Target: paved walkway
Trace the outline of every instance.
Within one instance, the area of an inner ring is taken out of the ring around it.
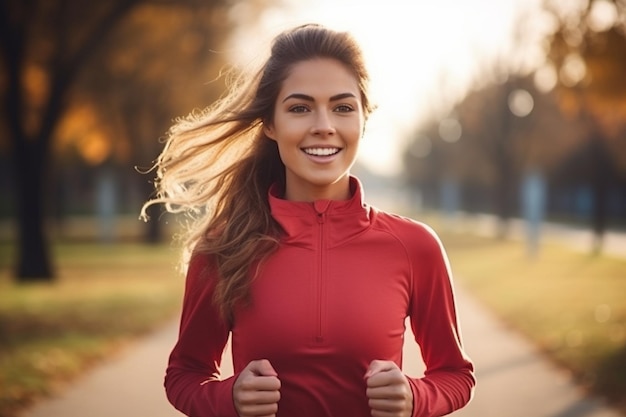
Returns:
[[[452,415],[460,417],[623,417],[623,415],[604,406],[601,401],[585,396],[581,390],[572,384],[568,373],[553,366],[544,358],[524,339],[504,326],[465,292],[458,288],[458,306],[462,321],[463,335],[468,353],[476,363],[478,383],[475,398],[466,408]],[[177,329],[177,322],[173,322],[83,377],[58,397],[42,402],[23,415],[27,417],[173,417],[182,416],[167,403],[162,387],[163,374],[168,353],[175,340]],[[405,373],[419,376],[424,370],[415,344],[408,344],[405,348]],[[230,374],[233,370],[227,362],[225,371]],[[406,340],[413,340],[409,334]]]
[[[474,399],[466,408],[453,414],[459,417],[616,417],[624,415],[604,405],[602,401],[589,397],[578,387],[574,385],[567,371],[557,368],[537,351],[531,343],[517,333],[506,327],[473,299],[459,290],[459,308],[465,345],[468,352],[476,364],[478,382]]]

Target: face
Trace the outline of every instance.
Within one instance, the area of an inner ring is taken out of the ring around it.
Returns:
[[[349,198],[349,170],[356,160],[359,144],[365,121],[357,79],[342,63],[334,59],[320,58],[300,62],[294,65],[284,82],[276,100],[273,121],[264,127],[265,134],[271,139],[276,141],[281,159],[286,168],[286,200],[311,201],[322,199],[340,200]]]

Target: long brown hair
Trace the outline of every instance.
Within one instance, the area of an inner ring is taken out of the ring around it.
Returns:
[[[185,236],[185,263],[193,251],[212,256],[219,278],[213,299],[226,319],[232,320],[234,309],[241,303],[249,302],[249,285],[257,270],[250,267],[257,265],[277,248],[281,229],[271,215],[267,197],[270,186],[274,183],[284,186],[285,167],[280,159],[276,143],[265,136],[262,125],[272,121],[276,99],[282,85],[294,64],[315,58],[332,58],[341,62],[354,73],[359,85],[364,111],[366,118],[373,109],[368,97],[368,75],[361,50],[351,34],[336,31],[314,24],[307,24],[281,33],[273,41],[270,56],[263,66],[253,77],[239,79],[224,98],[202,112],[192,114],[179,120],[169,130],[166,144],[155,165],[157,172],[156,197],[146,202],[142,210],[142,217],[148,205],[163,203],[168,212],[190,214],[192,221]]]

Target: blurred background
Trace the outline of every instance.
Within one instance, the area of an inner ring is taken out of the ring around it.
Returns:
[[[153,191],[151,165],[163,146],[162,139],[174,119],[211,103],[223,93],[226,80],[219,74],[232,66],[243,69],[264,57],[272,37],[285,28],[310,21],[352,32],[361,43],[370,66],[374,98],[378,107],[368,124],[356,170],[374,204],[411,215],[438,216],[444,229],[466,221],[482,228],[488,218],[491,237],[502,240],[514,233],[524,237],[525,262],[537,257],[545,224],[585,231],[591,240],[584,250],[598,257],[606,253],[606,235],[622,232],[626,226],[626,0],[443,0],[436,2],[329,0],[111,0],[93,3],[76,0],[7,0],[0,2],[0,263],[4,296],[0,311],[0,342],[6,357],[19,333],[26,340],[39,320],[24,313],[44,304],[40,294],[25,303],[23,283],[61,286],[77,273],[84,282],[89,275],[72,264],[74,258],[93,259],[97,271],[128,254],[128,265],[165,257],[167,268],[175,264],[175,255],[136,247],[165,247],[176,232],[176,222],[154,208],[151,222],[138,221],[140,207]],[[608,317],[617,323],[611,337],[622,364],[626,364],[623,301]],[[4,398],[7,404],[29,403],[29,396],[18,390]],[[614,275],[624,277],[624,263],[618,264]],[[17,325],[16,316],[29,317],[28,324]],[[87,251],[94,242],[109,248]],[[168,298],[169,311],[176,311],[177,303]],[[593,311],[608,302],[594,301]],[[619,238],[612,248],[626,246]],[[113,250],[104,261],[101,252]],[[74,302],[85,295],[73,294]]]
[[[137,172],[149,168],[162,146],[161,140],[174,118],[207,105],[223,92],[224,82],[219,72],[233,63],[244,71],[249,63],[264,56],[269,40],[282,28],[312,20],[353,32],[362,43],[371,68],[374,96],[379,107],[370,121],[361,156],[361,168],[408,189],[422,206],[453,211],[491,213],[503,219],[522,215],[524,190],[532,187],[538,208],[550,218],[589,225],[601,236],[608,226],[623,226],[626,207],[626,99],[626,46],[624,1],[450,1],[412,5],[391,1],[382,6],[376,2],[200,1],[107,1],[96,6],[50,1],[2,2],[2,108],[0,154],[0,217],[16,222],[3,233],[21,243],[17,274],[24,278],[51,275],[51,262],[45,248],[51,233],[64,233],[64,220],[76,215],[101,216],[100,238],[108,238],[110,218],[120,215],[136,216],[139,205],[152,193],[151,177]],[[145,224],[146,240],[160,240],[159,221]]]

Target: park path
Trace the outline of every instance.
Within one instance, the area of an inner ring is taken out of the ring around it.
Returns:
[[[524,338],[505,326],[465,291],[457,286],[458,307],[466,349],[476,364],[478,383],[474,399],[467,407],[452,415],[462,417],[625,417],[606,406],[600,400],[586,396],[584,392],[572,383],[570,375],[565,371],[554,366]],[[177,323],[173,321],[85,375],[56,397],[40,402],[21,417],[172,417],[181,416],[166,400],[162,386],[163,375],[168,353],[176,339]],[[420,375],[424,369],[416,346],[412,341],[405,346],[405,373],[412,375]],[[233,373],[230,364],[226,359],[224,373]],[[406,340],[413,340],[409,333]]]

